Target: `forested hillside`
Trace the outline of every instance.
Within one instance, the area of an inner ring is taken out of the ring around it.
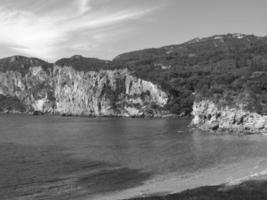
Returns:
[[[206,97],[211,98],[215,101],[220,101],[229,104],[242,101],[247,101],[247,108],[251,110],[255,110],[262,113],[267,112],[267,41],[267,37],[257,37],[253,35],[231,34],[227,35],[218,35],[206,38],[199,39],[195,39],[180,45],[173,45],[164,47],[157,49],[147,49],[123,54],[118,56],[113,60],[113,64],[117,62],[117,66],[122,65],[127,66],[139,77],[159,84],[173,96],[170,100],[167,106],[173,113],[183,113],[190,114],[193,102],[195,99],[199,100]]]

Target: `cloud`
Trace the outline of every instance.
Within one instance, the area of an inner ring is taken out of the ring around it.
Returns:
[[[78,1],[79,9],[79,14],[82,15],[89,11],[91,8],[89,4],[90,4],[90,0],[80,0]]]
[[[0,46],[7,46],[16,52],[51,60],[56,58],[62,45],[63,47],[65,42],[75,47],[94,46],[98,44],[79,45],[86,41],[79,41],[80,33],[84,32],[84,30],[95,30],[101,28],[118,24],[130,19],[136,19],[150,12],[153,9],[139,8],[128,8],[113,10],[109,10],[108,7],[100,10],[96,10],[91,6],[92,0],[75,0],[70,3],[66,3],[66,7],[54,7],[55,10],[39,13],[35,10],[25,10],[17,8],[15,9],[10,7],[0,6]],[[87,38],[87,43],[90,42],[90,38]],[[72,35],[76,36],[78,43]],[[92,35],[91,41],[95,41]],[[74,12],[70,12],[70,10],[75,10]],[[40,1],[40,2],[44,3],[46,2]]]
[[[2,27],[0,31],[0,44],[10,45],[12,49],[29,55],[49,57],[51,56],[54,45],[61,40],[64,39],[63,33],[55,28],[53,24],[49,20],[44,18],[40,18],[33,14],[28,12],[21,11],[15,10],[16,11],[10,10],[0,9],[0,26]]]

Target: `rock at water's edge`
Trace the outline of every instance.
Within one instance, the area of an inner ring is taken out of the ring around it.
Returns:
[[[202,100],[194,103],[193,108],[193,113],[192,111],[193,116],[192,125],[204,130],[220,132],[228,132],[236,134],[267,133],[267,115],[261,115],[255,112],[250,112],[243,109],[244,106],[241,105],[237,107],[233,108],[227,107],[229,106],[220,107],[213,102],[209,100]]]

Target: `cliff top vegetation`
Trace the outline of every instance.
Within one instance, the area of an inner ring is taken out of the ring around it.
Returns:
[[[16,71],[23,72],[27,71],[30,67],[35,66],[40,66],[44,68],[46,70],[51,69],[53,65],[52,64],[37,58],[30,58],[22,56],[11,56],[13,57],[9,57],[1,59],[0,60],[0,72],[12,71]]]

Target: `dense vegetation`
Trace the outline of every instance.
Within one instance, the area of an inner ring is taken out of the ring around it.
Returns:
[[[215,100],[221,100],[226,103],[235,103],[246,100],[247,108],[262,113],[267,111],[267,37],[258,37],[251,35],[245,35],[229,34],[227,35],[219,35],[207,38],[193,40],[183,44],[164,47],[157,49],[149,49],[123,54],[115,58],[113,62],[119,65],[124,65],[131,69],[139,77],[159,84],[173,96],[168,103],[168,109],[175,113],[185,112],[187,114],[191,112],[192,104],[196,97],[192,94],[197,94],[197,98],[201,99],[206,97]]]
[[[102,60],[95,58],[87,58],[79,55],[75,55],[70,58],[64,58],[57,61],[56,62],[55,64],[59,66],[70,66],[77,70],[82,71],[98,71],[102,69],[110,69],[111,67],[111,61]]]
[[[13,57],[9,57],[1,59],[0,60],[0,72],[13,71],[18,71],[22,73],[28,72],[27,71],[28,69],[33,66],[40,66],[47,71],[53,67],[53,64],[49,63],[37,58],[29,58],[22,56],[11,56]]]

